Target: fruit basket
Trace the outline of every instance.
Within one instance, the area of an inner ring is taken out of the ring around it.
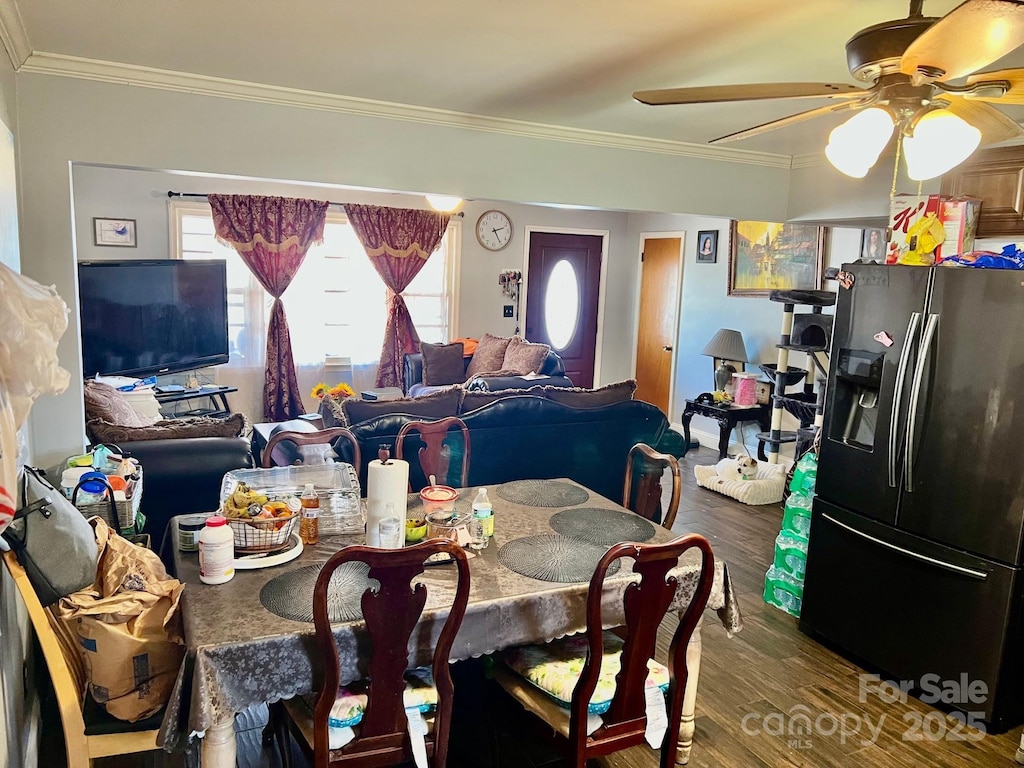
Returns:
[[[274,518],[229,518],[228,522],[234,534],[234,547],[236,553],[264,553],[282,549],[287,545],[292,534],[296,532],[300,521],[300,515],[294,513],[288,517]]]

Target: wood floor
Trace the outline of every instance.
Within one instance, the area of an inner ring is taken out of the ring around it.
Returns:
[[[860,668],[799,632],[795,619],[763,603],[761,593],[781,520],[781,506],[749,507],[695,486],[692,466],[715,463],[717,455],[706,448],[690,452],[682,462],[684,485],[680,510],[673,530],[707,535],[718,558],[728,564],[744,617],[744,630],[730,639],[712,613],[703,624],[704,647],[697,707],[696,733],[690,764],[696,768],[716,766],[771,767],[880,766],[900,768],[942,766],[1012,766],[1020,728],[1003,735],[984,735],[960,728],[955,720],[914,699],[886,705],[877,695],[860,696]],[[450,766],[491,768],[495,753],[502,768],[553,768],[564,764],[518,708],[484,679],[477,661],[457,669],[458,712],[453,728]],[[607,768],[653,768],[659,764],[653,751],[637,748],[593,762]],[[811,733],[799,737],[785,732],[792,714],[805,714],[813,722]],[[269,750],[262,750],[251,764],[277,765]],[[97,762],[98,768],[141,764],[135,761]],[[159,760],[159,765],[182,765],[173,758]],[[836,729],[845,722],[848,733]]]

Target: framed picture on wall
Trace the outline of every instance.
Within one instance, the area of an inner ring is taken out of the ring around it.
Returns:
[[[696,259],[698,263],[716,263],[717,259],[718,237],[718,230],[708,230],[704,231],[699,231],[697,237],[697,255]]]
[[[773,290],[817,290],[821,288],[826,229],[814,225],[749,221],[732,221],[730,233],[730,256],[727,295],[732,296],[766,296]]]
[[[136,247],[136,221],[132,219],[94,218],[94,245],[101,246]]]

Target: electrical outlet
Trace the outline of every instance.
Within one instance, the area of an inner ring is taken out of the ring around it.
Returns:
[[[513,305],[503,305],[503,316],[507,318],[513,317],[513,309],[514,309]]]

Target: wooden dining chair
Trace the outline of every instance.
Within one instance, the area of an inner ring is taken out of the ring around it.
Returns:
[[[3,552],[3,560],[25,604],[29,618],[37,636],[52,682],[63,728],[68,768],[90,768],[98,758],[158,750],[157,735],[164,711],[136,723],[121,721],[109,715],[84,692],[85,687],[84,668],[78,659],[69,660],[46,611],[41,604],[24,569],[12,551]],[[68,639],[76,643],[78,638]]]
[[[617,543],[600,559],[588,588],[586,636],[567,637],[542,646],[527,646],[502,652],[502,664],[495,665],[494,678],[524,707],[552,726],[576,768],[584,768],[587,760],[644,743],[647,720],[647,688],[667,683],[667,728],[661,746],[660,768],[669,768],[676,764],[684,695],[688,675],[686,649],[709,598],[714,574],[714,557],[708,540],[696,533],[662,544]],[[667,668],[652,662],[659,628],[673,601],[678,581],[667,573],[678,564],[678,558],[693,547],[701,552],[701,567],[691,601],[679,619],[669,647]],[[623,597],[624,621],[620,632],[602,631],[602,609],[605,576],[612,563],[620,557],[631,557],[640,580],[626,590]],[[588,729],[588,714],[603,709],[599,726]],[[562,707],[555,700],[567,698],[565,688],[572,692]],[[594,696],[599,689],[609,695]]]
[[[322,567],[314,588],[313,607],[316,643],[323,661],[323,680],[311,711],[304,698],[298,697],[283,702],[289,726],[315,767],[344,766],[348,768],[373,768],[396,765],[413,759],[404,700],[405,676],[410,664],[408,648],[411,636],[421,616],[427,596],[427,587],[422,583],[413,586],[413,580],[424,571],[426,559],[439,553],[448,553],[457,565],[458,579],[452,603],[433,652],[432,673],[437,702],[428,729],[426,748],[435,768],[442,768],[446,765],[454,688],[449,666],[452,646],[466,610],[470,585],[469,563],[463,548],[446,539],[432,539],[410,547],[389,550],[353,545],[337,551]],[[369,578],[380,583],[376,592],[370,587],[362,596],[362,612],[368,638],[366,703],[359,723],[352,726],[356,737],[341,749],[329,750],[329,716],[339,694],[340,660],[328,614],[328,593],[331,576],[341,564],[356,561],[369,565]],[[287,743],[282,739],[282,756],[287,767]]]
[[[354,434],[348,429],[344,427],[334,427],[311,432],[282,431],[275,434],[269,439],[261,455],[261,461],[262,467],[267,468],[277,465],[275,461],[281,461],[280,456],[275,460],[274,451],[281,443],[291,443],[296,450],[292,464],[302,464],[301,447],[308,445],[321,445],[326,444],[332,446],[338,439],[346,439],[351,444],[352,458],[352,465],[359,471],[361,458],[359,444]],[[282,450],[287,446],[282,446]]]
[[[404,424],[397,434],[395,458],[403,459],[403,444],[406,437],[413,432],[418,432],[424,445],[420,448],[417,455],[424,479],[433,474],[442,485],[447,482],[462,489],[468,486],[468,481],[471,449],[469,431],[464,421],[456,417],[447,417],[434,421],[410,421]],[[449,476],[452,453],[451,445],[444,445],[449,431],[457,427],[461,432],[463,444],[461,458],[461,469],[457,483]]]
[[[671,531],[678,509],[681,490],[681,477],[677,459],[670,455],[657,452],[644,443],[637,443],[628,452],[623,494],[623,506],[648,519],[657,523],[661,509],[661,482],[666,466],[672,470],[672,492],[668,507],[661,516],[661,525]]]

